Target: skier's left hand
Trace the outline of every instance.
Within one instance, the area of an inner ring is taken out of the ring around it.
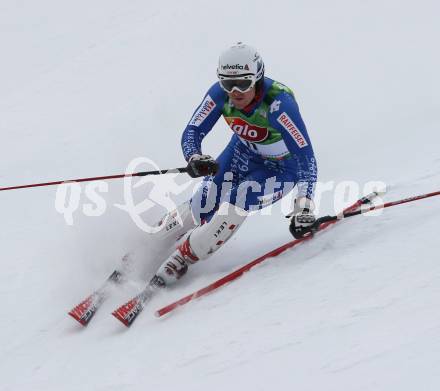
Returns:
[[[311,226],[315,223],[316,219],[313,212],[314,208],[314,204],[313,201],[305,197],[300,197],[295,199],[294,210],[293,212],[289,229],[292,234],[296,239],[300,239],[304,237],[307,233],[311,232],[310,230]]]

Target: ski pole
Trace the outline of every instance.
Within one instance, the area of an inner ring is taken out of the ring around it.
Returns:
[[[82,182],[102,180],[115,179],[127,177],[143,176],[152,175],[158,175],[170,173],[183,173],[187,172],[187,167],[182,167],[180,168],[168,169],[166,170],[148,171],[126,174],[122,174],[96,177],[83,178],[68,180],[64,180],[51,182],[31,184],[0,188],[0,191],[4,191],[11,190],[28,188],[58,185],[65,183],[72,182]]]
[[[351,211],[345,212],[340,215],[331,216],[329,215],[318,218],[308,231],[304,233],[304,235],[311,232],[312,234],[320,230],[321,224],[328,222],[334,221],[351,217],[362,214],[367,213],[374,210],[383,209],[397,205],[412,202],[423,199],[435,196],[440,195],[440,190],[435,192],[427,193],[428,194],[419,195],[403,199],[389,202],[376,206],[365,207],[355,211]]]
[[[313,239],[313,235],[309,235],[302,238],[291,241],[259,257],[221,278],[191,294],[184,297],[160,309],[155,313],[157,317],[162,316],[191,301],[207,294],[225,285],[230,282],[235,280],[250,270],[257,265],[277,256],[307,240]],[[355,210],[365,204],[370,202],[378,195],[376,191],[361,198],[350,206],[343,210],[344,213],[350,211]],[[337,222],[338,221],[330,221],[332,222],[323,223],[321,230]]]

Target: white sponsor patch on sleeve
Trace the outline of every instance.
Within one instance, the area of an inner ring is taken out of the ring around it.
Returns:
[[[302,148],[308,146],[308,144],[305,138],[301,132],[297,127],[291,118],[284,112],[279,115],[278,119],[277,120],[289,133],[295,141],[299,148]]]
[[[270,113],[274,113],[274,112],[279,110],[280,108],[281,101],[279,100],[274,100],[270,107]]]
[[[207,95],[200,106],[194,114],[189,123],[189,125],[196,126],[196,127],[200,126],[203,122],[214,109],[216,107],[216,103],[214,101],[210,96],[211,95]]]

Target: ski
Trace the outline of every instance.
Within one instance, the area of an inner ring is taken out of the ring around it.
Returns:
[[[111,313],[113,316],[120,321],[127,327],[131,326],[134,321],[144,308],[147,303],[153,295],[156,288],[149,283],[140,293],[126,303],[121,306]]]
[[[67,313],[82,325],[87,326],[90,321],[93,317],[102,304],[107,298],[111,285],[121,282],[123,275],[119,270],[115,270],[107,279],[101,287],[90,295],[80,303]]]

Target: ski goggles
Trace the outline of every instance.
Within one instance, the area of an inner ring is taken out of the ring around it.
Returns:
[[[227,92],[230,93],[236,90],[242,93],[249,92],[255,84],[255,75],[250,75],[239,77],[226,77],[219,74],[219,82],[222,89]]]

